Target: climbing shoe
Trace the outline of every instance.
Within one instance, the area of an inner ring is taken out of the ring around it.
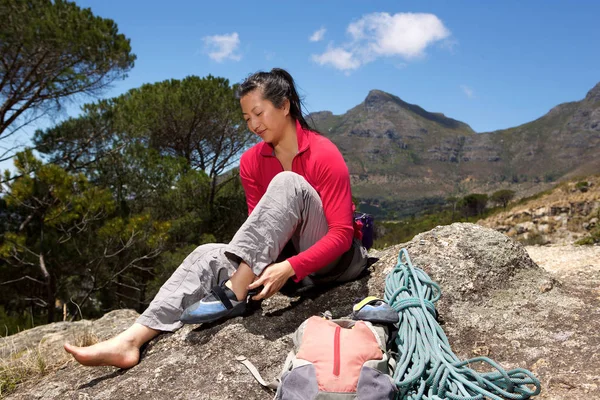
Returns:
[[[186,308],[179,320],[185,324],[196,324],[213,322],[223,318],[231,318],[243,315],[246,310],[247,304],[247,298],[239,301],[233,291],[226,286],[224,282],[219,285],[212,288],[210,293],[202,299]]]
[[[384,324],[397,324],[399,321],[399,315],[394,309],[383,300],[372,296],[369,296],[353,306],[352,319],[368,321],[373,323]]]

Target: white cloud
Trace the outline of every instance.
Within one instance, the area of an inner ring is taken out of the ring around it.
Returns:
[[[321,65],[331,65],[335,68],[344,71],[348,71],[356,69],[361,65],[360,61],[350,52],[340,48],[329,47],[327,51],[320,55],[312,55],[313,62],[314,61]]]
[[[365,15],[357,21],[350,23],[346,31],[352,40],[335,49],[330,48],[321,55],[313,55],[313,60],[330,60],[327,56],[331,54],[332,50],[336,50],[338,54],[344,54],[345,60],[352,60],[352,70],[381,57],[400,57],[406,60],[423,57],[427,48],[434,43],[447,39],[451,34],[438,17],[432,14],[416,13],[399,13],[391,15],[387,13],[374,13]],[[346,70],[350,68],[339,68],[349,64],[335,60],[320,63],[321,65],[329,64],[338,69]]]
[[[239,34],[235,31],[234,33],[221,35],[207,36],[203,38],[205,46],[208,51],[208,56],[212,59],[218,62],[221,62],[226,59],[237,61],[241,60],[241,55],[236,54],[240,44]]]
[[[321,28],[313,33],[310,37],[309,40],[312,42],[317,42],[323,40],[326,30],[325,28]]]
[[[464,93],[465,93],[468,98],[475,98],[475,95],[473,90],[469,87],[465,85],[460,85],[460,87]]]

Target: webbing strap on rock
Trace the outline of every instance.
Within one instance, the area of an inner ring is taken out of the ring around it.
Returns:
[[[245,357],[240,355],[236,357],[236,360],[245,366],[255,379],[258,382],[263,386],[272,389],[277,390],[280,383],[276,380],[269,382],[265,381],[256,367]]]
[[[400,314],[399,331],[395,341],[394,349],[397,353],[397,365],[394,374],[394,380],[399,390],[398,399],[415,400],[481,400],[485,399],[502,400],[523,400],[539,394],[541,389],[540,382],[530,371],[519,368],[507,371],[488,357],[478,357],[461,362],[452,351],[447,338],[435,317],[434,303],[441,297],[441,288],[421,269],[413,266],[406,249],[401,249],[396,267],[386,277],[384,300]],[[468,367],[477,362],[487,363],[495,372],[482,373]]]

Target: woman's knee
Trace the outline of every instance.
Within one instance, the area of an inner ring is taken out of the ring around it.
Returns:
[[[293,187],[303,189],[308,183],[304,177],[294,172],[290,171],[283,171],[276,175],[271,181],[268,187],[269,190],[285,188],[288,189]]]

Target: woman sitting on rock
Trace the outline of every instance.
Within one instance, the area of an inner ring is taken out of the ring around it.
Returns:
[[[345,282],[356,278],[366,268],[367,253],[360,243],[360,230],[354,223],[349,172],[340,152],[330,140],[312,130],[303,116],[300,101],[292,76],[283,69],[274,69],[269,72],[258,72],[246,79],[239,88],[240,106],[249,129],[263,140],[243,154],[240,163],[240,174],[247,201],[249,216],[229,244],[207,244],[200,246],[191,253],[162,287],[147,309],[131,327],[115,337],[88,347],[78,347],[65,343],[65,349],[83,365],[110,365],[128,369],[138,363],[140,347],[163,331],[175,331],[185,323],[203,323],[243,315],[249,299],[258,300],[268,298],[284,287],[329,282]]]

